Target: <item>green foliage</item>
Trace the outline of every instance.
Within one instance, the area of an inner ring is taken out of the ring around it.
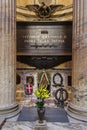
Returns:
[[[36,105],[38,107],[43,107],[44,105],[44,100],[39,101],[41,100],[37,100]]]

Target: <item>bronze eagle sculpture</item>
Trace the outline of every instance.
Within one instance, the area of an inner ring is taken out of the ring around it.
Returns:
[[[40,6],[38,5],[26,5],[26,8],[30,11],[36,12],[35,13],[36,15],[41,18],[47,18],[51,17],[52,14],[64,7],[64,5],[51,5],[47,6],[43,1]]]

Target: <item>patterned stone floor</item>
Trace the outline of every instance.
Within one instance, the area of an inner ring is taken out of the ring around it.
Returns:
[[[64,123],[52,122],[54,123],[50,122],[47,122],[47,130],[87,130],[87,122],[83,122],[72,118],[68,116],[69,122],[70,123]],[[34,130],[35,128],[35,122],[27,122],[29,121],[23,122],[25,121],[21,122],[17,122],[17,119],[19,115],[16,116],[8,119],[7,120],[6,122],[0,130]],[[21,105],[20,103],[21,110],[23,106],[29,107],[31,106],[35,106],[35,103],[30,102],[29,100],[25,100],[24,103],[23,101]],[[58,107],[53,104],[55,103],[49,103],[51,104],[47,103],[46,106],[53,107]],[[64,108],[67,109],[67,107]]]
[[[47,130],[87,130],[87,123],[56,123],[58,122],[52,123],[48,122],[47,125]],[[4,126],[3,126],[1,130],[34,130],[35,128],[35,122],[29,123],[31,122],[6,122]]]

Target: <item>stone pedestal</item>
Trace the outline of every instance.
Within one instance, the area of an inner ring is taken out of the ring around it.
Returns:
[[[16,90],[15,87],[16,89],[16,7],[15,0],[0,0],[0,116],[2,116],[6,118],[12,116],[13,116],[19,112],[19,108],[17,103],[16,102],[16,98],[15,94]]]
[[[39,120],[37,120],[35,124],[35,130],[47,130],[47,125],[45,120],[44,119],[43,123],[39,123]]]
[[[68,110],[68,114],[71,116],[80,120],[87,121],[87,10],[86,6],[87,4],[87,0],[73,0],[73,37],[72,54],[72,101],[69,105]]]

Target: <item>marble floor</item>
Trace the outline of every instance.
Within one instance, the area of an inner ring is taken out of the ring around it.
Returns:
[[[54,123],[49,122],[47,123],[46,124],[47,130],[87,130],[87,123],[60,123],[56,122]],[[35,128],[35,122],[6,122],[4,126],[3,126],[1,130],[34,130]]]
[[[75,119],[69,116],[68,115],[69,123],[61,123],[55,122],[51,123],[53,122],[48,122],[46,123],[47,127],[47,130],[87,130],[87,122],[83,122]],[[0,130],[35,130],[35,126],[36,122],[27,122],[29,121],[23,122],[25,121],[21,122],[22,121],[17,122],[17,119],[19,115],[15,115],[17,116],[7,119],[7,120],[4,124],[2,128]],[[23,104],[19,107],[21,107],[21,110],[24,105],[27,107],[30,107],[30,105],[28,104]],[[50,107],[57,107],[53,105],[55,104],[50,104]],[[67,110],[67,106],[65,109]]]

